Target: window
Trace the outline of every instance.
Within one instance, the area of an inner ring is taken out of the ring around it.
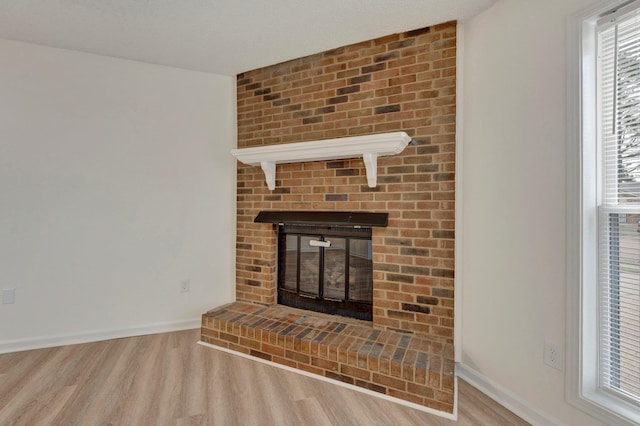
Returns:
[[[615,2],[607,1],[570,19],[569,71],[568,220],[568,290],[567,389],[569,401],[608,423],[633,424],[640,422],[640,1]]]
[[[600,352],[600,364],[599,379],[602,387],[622,397],[626,397],[636,402],[640,402],[640,295],[640,151],[640,15],[635,11],[618,19],[604,19],[597,29],[597,56],[598,102],[600,106],[599,161],[602,184],[599,196],[598,217],[599,272]]]

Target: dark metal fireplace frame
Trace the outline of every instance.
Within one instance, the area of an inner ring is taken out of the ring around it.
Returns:
[[[349,276],[350,270],[350,241],[355,239],[366,240],[371,240],[372,227],[383,227],[388,225],[388,213],[317,211],[261,211],[253,222],[260,223],[271,223],[277,225],[278,235],[278,303],[299,308],[357,318],[372,321],[372,301],[355,300],[349,296],[350,286]],[[323,242],[328,238],[337,237],[345,239],[345,246],[344,297],[339,300],[329,297],[325,297],[325,270],[324,266],[325,258],[325,249],[319,246],[319,278],[317,294],[307,294],[301,290],[300,270],[301,240],[302,236],[312,236],[317,237],[318,241]],[[286,241],[287,235],[297,235],[296,289],[285,288],[286,254]]]
[[[354,300],[349,296],[350,286],[349,274],[350,268],[350,240],[356,239],[365,240],[371,240],[371,228],[361,228],[321,227],[290,225],[280,225],[278,231],[278,248],[279,252],[278,277],[278,303],[286,305],[330,314],[334,314],[372,321],[372,302],[367,302]],[[345,238],[344,289],[344,299],[340,300],[325,296],[325,248],[319,247],[318,295],[305,294],[300,287],[301,281],[300,277],[301,269],[301,239],[305,236],[317,236],[319,241],[323,242],[333,237]],[[286,257],[284,251],[286,247],[286,239],[288,235],[297,235],[297,253],[296,290],[288,289],[284,287],[286,267],[285,268]]]

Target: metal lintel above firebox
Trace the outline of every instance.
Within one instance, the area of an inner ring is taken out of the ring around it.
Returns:
[[[356,212],[330,211],[260,211],[253,222],[258,223],[290,224],[307,225],[322,225],[376,227],[386,227],[388,224],[388,213]]]

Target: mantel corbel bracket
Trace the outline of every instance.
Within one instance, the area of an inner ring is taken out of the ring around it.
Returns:
[[[261,162],[260,164],[263,171],[265,175],[265,179],[267,186],[269,190],[275,190],[275,184],[276,164],[273,162]]]
[[[364,153],[363,156],[363,161],[365,165],[368,187],[372,188],[376,187],[377,183],[377,154],[371,153]]]
[[[412,139],[404,132],[393,132],[391,133],[366,135],[353,137],[275,145],[252,147],[232,150],[232,154],[240,161],[248,165],[256,166],[260,165],[265,175],[265,180],[269,190],[275,190],[276,165],[279,164],[344,159],[362,157],[365,166],[368,186],[374,188],[377,184],[377,159],[381,156],[400,154]]]

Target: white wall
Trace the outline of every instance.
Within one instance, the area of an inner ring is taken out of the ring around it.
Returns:
[[[199,316],[208,309],[233,300],[234,296],[235,161],[228,152],[235,146],[235,80],[231,77],[195,72],[9,41],[0,39],[0,288],[16,288],[16,304],[0,304],[0,351],[199,326]],[[190,279],[190,293],[179,293],[180,280]]]
[[[565,403],[564,373],[543,364],[543,346],[545,338],[564,347],[566,304],[565,263],[566,161],[566,17],[594,2],[591,0],[499,0],[496,4],[464,25],[464,83],[463,126],[464,140],[463,163],[463,291],[458,300],[462,305],[462,372],[517,408],[524,408],[530,419],[538,423],[558,423],[587,425],[600,423]]]

